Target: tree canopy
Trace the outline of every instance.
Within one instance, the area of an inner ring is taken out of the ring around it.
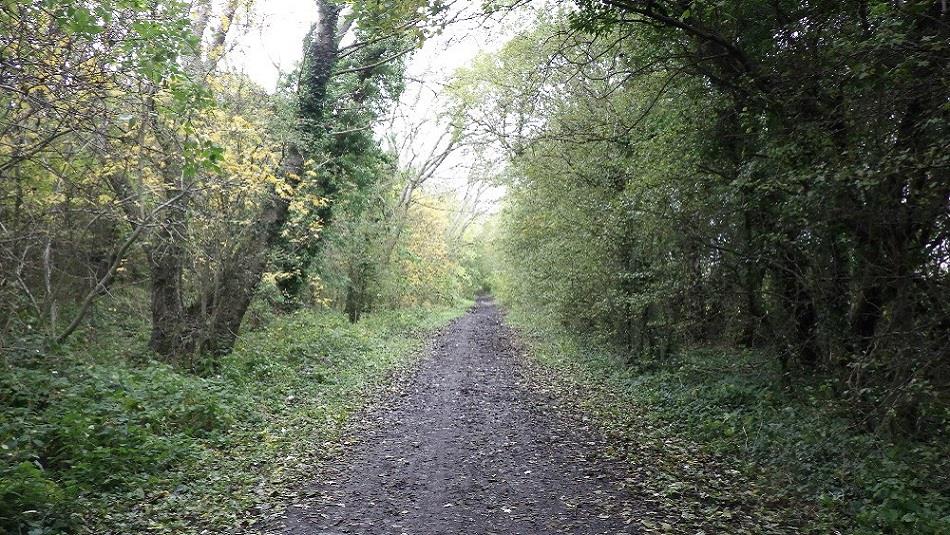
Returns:
[[[229,426],[240,421],[243,429],[291,414],[289,388],[332,384],[324,360],[346,373],[353,386],[399,359],[412,329],[433,322],[411,311],[469,303],[476,294],[493,293],[524,329],[554,325],[563,339],[584,340],[610,354],[611,381],[653,381],[657,369],[679,380],[711,349],[737,356],[729,379],[756,377],[696,403],[731,405],[714,429],[735,429],[737,414],[764,429],[782,425],[747,408],[786,399],[789,410],[823,399],[820,414],[867,448],[914,454],[873,473],[886,483],[851,482],[842,492],[820,491],[848,521],[868,533],[939,533],[949,517],[946,442],[950,385],[950,12],[943,0],[575,0],[571,1],[313,0],[298,9],[315,22],[300,44],[300,60],[270,89],[240,68],[238,43],[263,22],[253,0],[0,0],[0,400],[5,418],[0,421],[0,530],[46,534],[73,529],[86,512],[57,512],[69,501],[86,504],[126,474],[122,507],[178,466],[198,466],[196,444],[238,444]],[[449,72],[418,74],[417,58],[473,52],[478,36],[494,30],[504,37]],[[310,347],[324,343],[366,367],[360,372]],[[311,346],[296,345],[286,325],[323,332],[300,334]],[[284,416],[236,409],[252,399]],[[440,39],[456,47],[433,52],[425,47]],[[725,375],[713,358],[704,373]],[[817,437],[797,441],[822,452]]]

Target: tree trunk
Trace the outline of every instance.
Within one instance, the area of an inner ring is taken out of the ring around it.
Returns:
[[[208,297],[209,323],[209,336],[205,338],[201,350],[216,354],[228,353],[233,347],[241,324],[268,263],[268,253],[279,235],[288,216],[290,201],[274,192],[271,196],[258,221],[252,228],[250,235],[244,245],[224,263],[221,269],[220,283],[215,289],[213,295]],[[302,160],[297,153],[289,156],[288,168],[302,168]]]
[[[268,252],[277,240],[289,214],[290,199],[272,190],[256,222],[251,227],[242,245],[223,262],[212,290],[187,308],[183,306],[181,292],[182,251],[172,240],[150,255],[153,278],[153,314],[152,349],[167,358],[196,353],[225,354],[233,348],[242,322],[268,262]],[[318,2],[319,18],[310,36],[305,53],[298,93],[300,101],[298,115],[303,143],[288,146],[281,175],[295,188],[304,174],[304,156],[324,134],[323,120],[327,88],[337,56],[336,28],[340,7],[327,0],[322,0]]]
[[[152,327],[149,345],[153,351],[164,356],[171,356],[177,352],[184,341],[187,331],[182,298],[182,277],[183,251],[174,238],[167,238],[150,247],[147,252],[150,270]]]
[[[359,292],[352,282],[347,285],[344,309],[350,323],[355,323],[359,321],[360,317],[360,305]]]

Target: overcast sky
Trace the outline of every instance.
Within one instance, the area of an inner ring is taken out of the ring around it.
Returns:
[[[231,67],[244,72],[268,90],[275,89],[279,72],[291,70],[301,58],[304,38],[310,27],[316,21],[316,9],[313,0],[260,0],[255,3],[252,19],[232,33],[232,49],[227,56],[227,61]],[[421,51],[416,52],[410,62],[410,76],[429,71],[446,76],[459,67],[467,63],[481,51],[495,49],[506,33],[503,27],[496,25],[484,26],[477,22],[465,22],[450,25],[443,34],[429,39]],[[475,2],[461,2],[475,6]]]
[[[235,48],[229,51],[226,57],[230,66],[245,73],[269,91],[275,90],[279,72],[291,70],[302,56],[303,40],[310,27],[316,21],[316,9],[312,0],[267,0],[255,2],[254,12],[249,22],[232,32]]]

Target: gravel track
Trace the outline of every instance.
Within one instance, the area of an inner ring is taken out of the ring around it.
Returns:
[[[353,448],[340,460],[320,470],[317,481],[306,493],[310,498],[291,507],[283,522],[284,533],[298,535],[382,534],[501,534],[522,535],[568,533],[583,535],[640,533],[638,502],[626,489],[634,483],[621,464],[603,458],[604,439],[590,427],[553,409],[548,400],[528,386],[522,357],[496,306],[490,300],[480,300],[476,306],[436,337],[426,358],[392,403],[366,416],[369,420]]]

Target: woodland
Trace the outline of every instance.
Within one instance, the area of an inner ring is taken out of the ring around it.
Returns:
[[[793,520],[800,533],[933,534],[950,532],[950,8],[944,0],[313,0],[295,4],[316,21],[299,45],[302,58],[269,89],[230,62],[239,35],[258,23],[255,0],[0,0],[0,532],[36,535],[51,533],[219,533],[252,527],[304,480],[300,467],[325,454],[350,419],[417,353],[433,330],[465,312],[476,295],[494,295],[531,354],[553,376],[585,385],[573,394],[619,442],[686,440],[753,480],[766,508]],[[410,69],[416,58],[460,28],[503,36],[431,86]]]

